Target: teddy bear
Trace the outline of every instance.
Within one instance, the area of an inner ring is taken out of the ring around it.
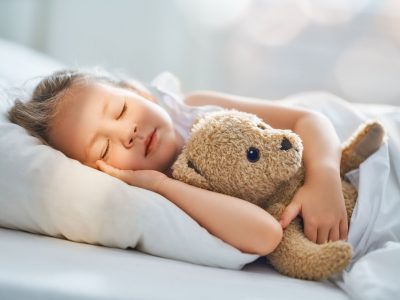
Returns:
[[[282,213],[304,181],[305,171],[302,158],[303,146],[300,137],[292,131],[274,129],[255,115],[234,110],[223,110],[205,114],[194,123],[189,137],[181,153],[173,165],[172,176],[176,179],[198,187],[244,199],[263,208],[279,220]],[[352,248],[348,242],[340,240],[317,244],[307,239],[303,232],[303,221],[298,215],[283,232],[283,238],[275,250],[267,256],[268,261],[279,273],[296,278],[310,280],[323,280],[344,269],[352,259]],[[384,139],[384,129],[379,122],[374,121],[364,124],[343,144],[341,162],[342,187],[349,222],[357,199],[357,190],[345,177],[346,173],[356,168],[380,147]]]

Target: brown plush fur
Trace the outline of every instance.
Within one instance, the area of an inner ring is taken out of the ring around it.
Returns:
[[[193,126],[191,135],[182,153],[173,166],[173,177],[192,185],[237,197],[251,202],[264,208],[278,220],[284,209],[291,201],[293,196],[304,181],[304,169],[302,159],[303,146],[299,136],[288,130],[276,130],[254,115],[232,110],[227,110],[220,112],[207,114]],[[279,246],[267,257],[276,270],[289,276],[303,279],[316,280],[324,279],[336,272],[342,271],[352,258],[351,245],[343,241],[329,242],[319,245],[308,240],[303,233],[302,219],[298,216],[284,231],[283,238]],[[384,129],[378,122],[372,122],[361,127],[345,144],[342,157],[342,175],[355,168],[380,147],[384,136]],[[343,178],[342,185],[349,221],[357,198],[357,190]],[[254,162],[249,161],[247,153],[251,147],[259,150],[259,159]],[[291,146],[287,150],[288,140]]]

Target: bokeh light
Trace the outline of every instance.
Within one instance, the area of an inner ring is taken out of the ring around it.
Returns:
[[[251,37],[257,42],[269,46],[280,46],[286,44],[302,32],[309,22],[307,15],[308,7],[308,2],[304,1],[288,0],[274,1],[266,0],[264,1],[256,1],[248,12],[245,19],[241,25],[250,37]]]
[[[391,43],[384,39],[372,38],[363,38],[358,40],[346,50],[343,53],[338,60],[334,71],[336,80],[344,94],[349,97],[350,100],[355,99],[362,102],[391,102],[393,103],[398,102],[398,98],[400,94],[400,50]]]
[[[196,24],[211,29],[223,29],[230,26],[238,20],[246,11],[250,3],[250,0],[237,0],[233,1],[229,0],[193,0],[189,1],[185,0],[175,0],[178,7],[187,19]]]
[[[372,0],[351,0],[353,1],[345,0],[321,0],[317,1],[313,0],[301,0],[304,1],[308,1],[309,5],[308,16],[312,21],[322,25],[334,25],[343,24],[350,21],[354,17]]]
[[[376,22],[379,28],[383,34],[389,36],[387,37],[394,39],[400,46],[400,0],[386,0],[383,4],[380,10],[377,11]]]

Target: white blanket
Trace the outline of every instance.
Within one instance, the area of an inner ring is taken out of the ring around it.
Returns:
[[[297,95],[288,99],[288,104],[296,104],[318,110],[327,116],[333,123],[342,142],[364,121],[371,118],[379,119],[387,129],[388,140],[379,150],[363,163],[357,171],[351,173],[350,177],[354,183],[358,184],[359,196],[351,220],[348,240],[353,247],[354,253],[353,261],[343,273],[333,280],[354,299],[398,299],[400,292],[400,140],[400,107],[360,105],[351,105],[330,94],[318,93],[309,93],[302,95]]]

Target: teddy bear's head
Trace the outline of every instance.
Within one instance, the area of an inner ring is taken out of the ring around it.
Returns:
[[[254,203],[258,202],[272,194],[280,184],[288,180],[297,173],[302,166],[302,154],[303,148],[300,138],[292,131],[274,129],[255,115],[232,110],[223,111],[210,113],[199,119],[194,125],[190,136],[181,154],[173,166],[173,177],[189,184],[248,200]]]

